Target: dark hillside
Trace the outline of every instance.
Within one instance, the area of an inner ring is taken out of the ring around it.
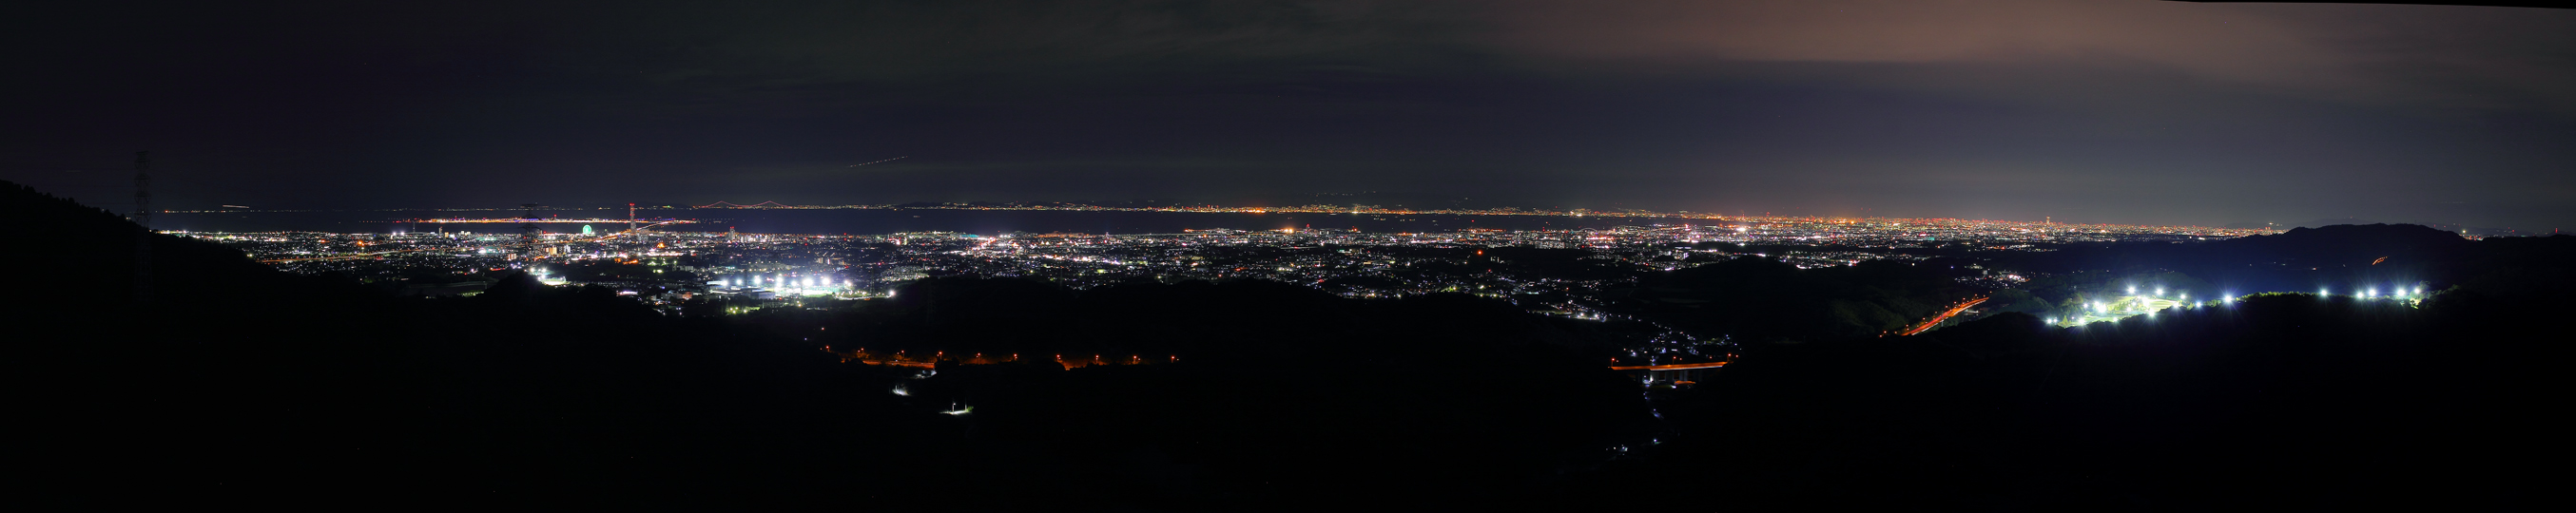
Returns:
[[[605,290],[544,288],[520,275],[478,298],[403,299],[346,280],[281,274],[217,244],[145,232],[116,216],[13,185],[0,189],[0,208],[15,222],[0,224],[0,239],[29,242],[7,254],[45,294],[10,309],[15,373],[26,384],[12,397],[40,445],[26,462],[48,470],[43,486],[85,491],[51,496],[67,507],[188,501],[337,504],[349,497],[418,497],[410,501],[550,500],[598,493],[587,504],[673,499],[669,494],[614,495],[684,482],[705,498],[850,480],[899,479],[880,467],[847,465],[864,448],[809,443],[821,437],[937,439],[951,419],[898,406],[879,394],[882,380],[787,346],[711,324],[665,319]],[[151,243],[148,300],[135,294],[136,242]],[[918,457],[919,447],[867,451],[882,458]],[[746,469],[710,476],[702,468]]]
[[[1800,269],[1788,263],[1759,257],[1735,259],[1648,277],[1628,299],[1614,305],[1621,310],[1687,330],[1714,335],[1729,335],[1752,341],[1783,340],[1825,340],[1872,337],[1929,316],[1938,306],[1971,295],[1974,291],[1952,279],[1960,272],[1949,267],[1892,261],[1871,261],[1852,266]]]
[[[1540,317],[1492,300],[1454,295],[1358,302],[1279,282],[1134,283],[1076,291],[1034,281],[943,278],[918,281],[891,300],[838,311],[777,309],[739,318],[669,318],[604,289],[546,287],[514,275],[474,298],[408,299],[339,279],[282,275],[213,244],[144,233],[112,215],[14,187],[0,194],[0,210],[35,222],[0,224],[0,238],[49,244],[8,252],[38,283],[87,288],[9,308],[19,412],[47,505],[458,503],[633,509],[942,508],[964,510],[1307,510],[1354,505],[1456,509],[1777,509],[2198,510],[2265,506],[2313,509],[2403,505],[2499,510],[2543,500],[2558,445],[2549,430],[2563,377],[2563,317],[2576,276],[2576,237],[2369,245],[2389,227],[2306,232],[2215,247],[2234,258],[2329,258],[2388,251],[2458,284],[2419,304],[2283,293],[2060,330],[2011,313],[1910,337],[1868,337],[1867,308],[1903,315],[1924,299],[1954,294],[1952,268],[1883,263],[1803,271],[1765,260],[1736,260],[1642,282],[1634,298],[1668,316],[1814,336],[1795,344],[1746,343],[1740,359],[1689,388],[1647,390],[1599,365],[1610,348],[1599,323]],[[932,370],[844,363],[822,345],[965,353],[1015,351],[1178,356],[1162,365],[939,364]],[[151,240],[149,301],[109,276],[133,276],[133,240]]]
[[[2317,228],[2297,228],[2284,233],[2198,243],[2133,243],[2064,245],[2051,252],[1982,252],[2004,268],[2062,274],[2095,271],[2123,274],[2179,272],[2202,280],[2222,289],[2242,293],[2274,291],[2311,292],[2321,287],[2349,287],[2364,283],[2432,283],[2439,289],[2480,271],[2476,263],[2511,251],[2502,249],[2512,237],[2473,242],[2451,233],[2415,225],[2340,225]]]
[[[893,300],[791,335],[797,316],[737,320],[665,317],[604,289],[546,287],[518,274],[471,298],[404,298],[339,279],[280,274],[213,244],[154,234],[154,295],[140,302],[124,287],[91,287],[76,298],[15,309],[18,375],[32,384],[15,398],[43,445],[30,464],[51,470],[43,486],[100,491],[57,495],[58,505],[91,507],[168,501],[350,504],[346,499],[704,509],[745,505],[899,507],[972,501],[964,509],[1063,507],[1067,497],[1091,502],[1071,509],[1284,509],[1326,500],[1310,491],[1329,487],[1425,503],[1474,504],[1542,497],[1544,488],[1512,489],[1601,458],[1600,449],[1652,430],[1633,385],[1581,355],[1606,350],[1584,330],[1483,299],[1446,296],[1364,303],[1270,282],[1140,284],[1074,292],[1044,283],[941,278],[918,283]],[[37,223],[9,223],[8,240],[87,241],[13,253],[76,274],[115,273],[142,231],[112,215],[13,187],[0,205]],[[817,347],[837,340],[952,349],[1180,352],[1183,364],[1128,368],[951,367],[927,380],[906,369],[844,363]],[[972,416],[941,415],[959,403],[977,407]]]
[[[0,230],[12,246],[0,255],[8,269],[16,270],[24,290],[40,291],[31,302],[39,309],[89,309],[134,303],[138,290],[148,290],[153,297],[198,298],[231,295],[258,295],[335,294],[343,291],[322,292],[328,282],[301,279],[278,272],[218,244],[181,237],[151,234],[118,215],[45,194],[15,183],[0,182],[0,219],[10,220]],[[138,273],[137,259],[148,262],[149,273]],[[146,279],[147,289],[137,289],[137,278]]]
[[[2421,507],[2510,509],[2544,500],[2545,478],[2527,471],[2560,455],[2545,407],[2570,383],[2553,368],[2566,352],[2547,320],[2572,302],[2513,289],[2462,288],[2445,292],[2418,308],[2391,301],[2270,293],[2224,307],[2193,309],[2065,329],[2042,326],[2033,316],[2006,314],[1913,337],[1756,347],[1742,362],[1691,391],[1661,402],[1684,434],[1655,457],[1594,476],[1593,494],[1636,488],[1715,486],[1732,505],[1754,509],[1883,507],[2008,510],[2199,510],[2242,507]],[[2576,238],[2503,242],[2516,259],[2569,249]],[[2560,276],[2552,285],[2566,286],[2565,260],[2522,276]],[[1687,496],[1636,502],[1639,507],[1690,507]]]
[[[909,284],[892,300],[839,316],[806,319],[821,342],[873,350],[944,351],[950,357],[1028,355],[1036,363],[969,366],[942,364],[935,375],[906,386],[910,398],[975,407],[969,419],[978,444],[960,456],[1066,473],[1031,482],[1034,497],[1077,496],[1091,489],[1152,490],[1165,498],[1139,503],[1182,509],[1257,509],[1333,503],[1310,490],[1331,489],[1389,504],[1498,504],[1549,497],[1540,490],[1501,486],[1553,475],[1565,466],[1598,463],[1605,448],[1651,435],[1653,424],[1633,383],[1597,364],[1608,352],[1571,321],[1539,317],[1490,299],[1448,294],[1373,303],[1348,300],[1294,285],[1262,281],[1139,283],[1074,292],[1019,279],[934,278]],[[1177,354],[1181,363],[1061,369],[1050,360],[1055,353],[1090,361],[1095,350],[1115,361],[1140,353],[1155,362]],[[995,505],[1042,508],[1049,502],[993,497]]]

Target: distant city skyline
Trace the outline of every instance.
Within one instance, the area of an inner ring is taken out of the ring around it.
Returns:
[[[1749,219],[1941,220],[1948,221],[2152,227],[2203,227],[2241,229],[2311,227],[2338,224],[2419,224],[2449,230],[2467,229],[2482,233],[2531,232],[2500,227],[2469,226],[2431,221],[2387,221],[2352,218],[2210,224],[2096,221],[2081,219],[2056,220],[2056,216],[2044,215],[2037,219],[2003,219],[1938,216],[1827,215],[1784,212],[1734,213],[1683,210],[1502,207],[1476,208],[1412,208],[1399,205],[1339,205],[1320,203],[1297,205],[1222,205],[1207,203],[1162,202],[1164,206],[1115,206],[1078,202],[1017,201],[981,202],[915,202],[864,204],[827,204],[793,205],[768,202],[737,204],[720,200],[708,205],[689,205],[676,203],[544,206],[536,209],[541,212],[618,210],[631,208],[657,212],[696,210],[763,209],[947,209],[1052,210],[1221,213],[1341,213],[1568,216],[1683,218],[1716,220]],[[433,212],[512,211],[525,210],[522,206],[353,208],[349,209],[261,208],[227,205],[211,209],[166,209],[159,212],[181,214],[284,212]]]

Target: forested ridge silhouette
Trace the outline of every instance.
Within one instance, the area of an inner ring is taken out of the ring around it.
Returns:
[[[31,292],[9,309],[28,466],[40,469],[41,503],[73,507],[163,503],[371,506],[446,503],[678,509],[932,506],[968,510],[1261,510],[1377,506],[1571,510],[1638,507],[2180,510],[2251,505],[2297,507],[2405,504],[2503,509],[2542,500],[2551,474],[2526,470],[2556,457],[2547,417],[2564,380],[2557,371],[2576,237],[2414,243],[2440,291],[2420,304],[2284,293],[2067,329],[2008,313],[1912,337],[1842,336],[1747,342],[1738,361],[1689,389],[1647,391],[1598,363],[1610,339],[1598,324],[1540,317],[1494,301],[1455,295],[1363,302],[1272,282],[1138,283],[1075,291],[1029,281],[938,277],[861,308],[718,318],[666,317],[602,288],[547,287],[516,275],[471,298],[408,298],[342,278],[281,274],[214,243],[144,232],[115,215],[14,185],[0,188],[1,240],[26,241],[6,252]],[[820,346],[847,344],[965,352],[1084,350],[1179,357],[1180,363],[1074,369],[1050,365],[941,365],[936,373],[844,362]],[[2152,247],[2136,265],[2176,267],[2307,252],[2290,238]],[[1935,290],[1917,271],[1862,265],[1835,275],[1781,276],[1895,290]],[[136,297],[135,243],[149,240],[150,296]],[[1724,322],[1809,322],[1815,311],[1723,317]],[[1691,274],[1661,293],[1690,294]],[[1781,272],[1749,261],[1745,274]]]
[[[913,370],[844,363],[811,337],[786,334],[802,317],[668,318],[601,287],[546,287],[519,273],[472,297],[410,298],[336,277],[281,274],[214,243],[142,231],[114,215],[12,185],[4,194],[10,240],[77,242],[11,254],[45,287],[81,287],[13,309],[30,408],[49,482],[74,491],[47,498],[71,506],[170,501],[270,501],[340,505],[342,500],[674,507],[890,506],[1265,509],[1323,502],[1318,487],[1435,499],[1434,491],[1483,491],[1489,500],[1533,496],[1496,490],[1599,460],[1600,449],[1650,422],[1632,383],[1590,361],[1580,326],[1461,296],[1365,303],[1269,283],[1138,284],[1074,293],[1036,282],[958,278],[931,279],[902,289],[905,300],[825,319],[891,342],[955,346],[1044,343],[1050,333],[1082,333],[1105,348],[1188,352],[1188,361],[1166,366],[1075,370],[972,366],[917,380]],[[151,299],[131,296],[133,243],[153,243]],[[941,414],[963,402],[974,415]]]

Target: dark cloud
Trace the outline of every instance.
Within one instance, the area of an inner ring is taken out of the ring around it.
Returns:
[[[117,167],[138,147],[162,154],[166,202],[333,206],[756,200],[799,202],[1158,198],[1232,202],[1287,201],[1320,191],[1395,190],[1500,204],[1952,216],[2206,223],[2351,217],[2531,227],[2576,220],[2576,147],[2576,15],[2556,10],[2366,5],[2219,5],[2161,2],[947,2],[690,2],[173,5],[52,4],[18,10],[4,37],[20,91],[1,102],[0,178],[81,187],[81,179],[30,170]],[[846,165],[897,156],[904,160],[855,170]]]
[[[1767,1],[1735,2],[1642,1],[1604,4],[1541,2],[1515,4],[1501,40],[1526,54],[1548,57],[1579,69],[1600,69],[1579,63],[1615,62],[1652,70],[1712,67],[1723,73],[1729,65],[1746,62],[1858,63],[1887,65],[2136,68],[2158,70],[2220,86],[2256,87],[2302,96],[2385,102],[2430,101],[2480,107],[2576,109],[2566,91],[2576,87],[2575,13],[2541,9],[2357,4],[2198,4],[2154,1],[1944,0],[1923,1],[1881,0],[1833,2]],[[1967,92],[2011,89],[2008,84],[1961,84]]]

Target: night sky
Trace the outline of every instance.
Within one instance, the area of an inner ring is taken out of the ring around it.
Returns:
[[[649,204],[1171,200],[1241,205],[1310,203],[1619,208],[1789,214],[1953,217],[2135,223],[2297,223],[2334,218],[2532,229],[2576,228],[2576,11],[2532,8],[2314,4],[2211,4],[2140,1],[1417,2],[985,2],[422,2],[13,4],[0,22],[9,87],[0,101],[0,176],[123,211],[132,151],[154,151],[158,208],[311,208]]]

